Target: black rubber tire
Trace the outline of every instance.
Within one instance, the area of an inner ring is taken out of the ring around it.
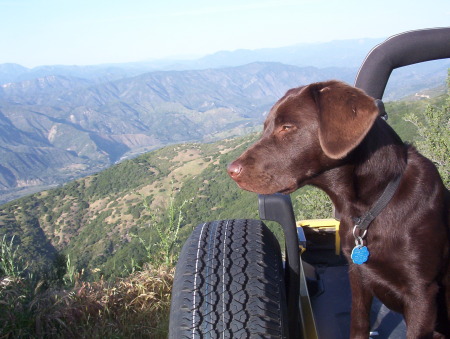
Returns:
[[[197,227],[184,245],[177,264],[172,294],[170,317],[169,338],[173,339],[190,338],[288,338],[287,307],[283,268],[280,247],[277,240],[270,230],[259,220],[224,220],[202,224]]]

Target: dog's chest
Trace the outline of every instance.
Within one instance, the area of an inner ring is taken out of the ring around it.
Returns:
[[[409,272],[406,266],[408,265],[402,253],[395,247],[395,241],[389,241],[375,233],[365,239],[364,244],[367,248],[369,252],[369,256],[366,262],[359,264],[354,264],[351,255],[352,251],[356,246],[354,237],[351,231],[345,234],[341,239],[343,252],[349,264],[349,271],[357,272],[357,274],[353,274],[353,279],[358,279],[359,281],[357,285],[368,290],[389,308],[397,312],[401,312],[403,303],[403,296],[408,294],[408,290],[411,286],[410,281],[411,277],[403,272]]]

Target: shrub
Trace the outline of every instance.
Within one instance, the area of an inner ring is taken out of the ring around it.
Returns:
[[[437,107],[429,105],[422,116],[415,114],[408,114],[404,119],[415,125],[421,138],[416,144],[417,148],[426,156],[433,161],[437,167],[446,186],[450,188],[450,91],[449,91],[445,102],[442,107]],[[447,82],[450,86],[450,75]]]

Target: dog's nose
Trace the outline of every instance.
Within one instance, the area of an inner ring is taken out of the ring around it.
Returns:
[[[233,179],[239,176],[242,171],[242,167],[239,163],[235,161],[230,164],[229,164],[227,169],[228,173]]]

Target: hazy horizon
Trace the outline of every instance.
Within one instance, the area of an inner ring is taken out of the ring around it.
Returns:
[[[429,7],[419,0],[381,1],[363,3],[356,0],[278,0],[248,1],[230,0],[211,3],[206,0],[150,2],[146,0],[118,1],[57,0],[0,0],[0,19],[5,29],[0,31],[0,44],[3,48],[0,57],[0,64],[15,63],[28,68],[45,65],[93,65],[135,62],[165,59],[177,59],[192,56],[200,57],[222,51],[234,51],[240,49],[276,48],[306,43],[321,43],[330,41],[369,38],[382,38],[406,31],[418,29],[448,26],[450,21],[450,2],[446,0],[437,0]]]

